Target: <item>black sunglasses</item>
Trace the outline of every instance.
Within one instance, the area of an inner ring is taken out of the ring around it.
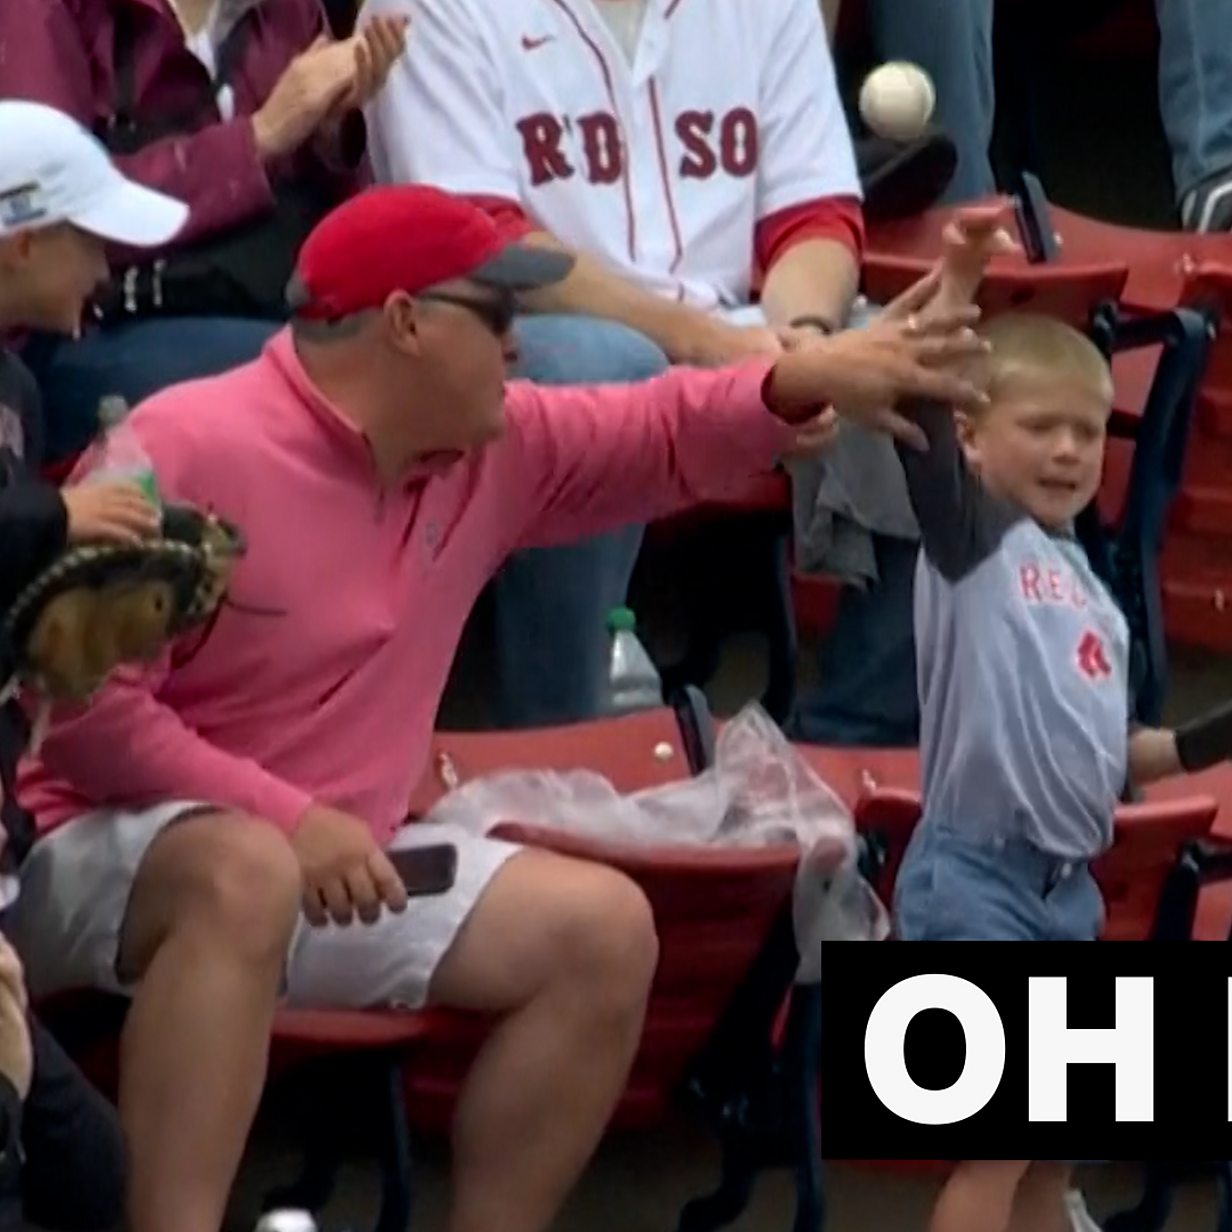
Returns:
[[[501,291],[496,299],[470,297],[446,292],[426,291],[418,294],[416,298],[427,301],[447,303],[465,308],[479,318],[490,331],[499,337],[503,337],[510,330],[517,312],[516,300],[511,291]]]

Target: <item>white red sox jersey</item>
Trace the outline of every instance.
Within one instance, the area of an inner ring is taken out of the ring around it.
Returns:
[[[860,196],[854,156],[817,0],[648,0],[633,56],[629,57],[593,0],[413,0],[407,49],[369,113],[373,163],[380,181],[430,183],[458,193],[515,201],[535,223],[572,247],[595,255],[652,289],[707,309],[749,300],[756,223],[777,212],[821,198]],[[407,10],[407,0],[366,0],[364,16]]]

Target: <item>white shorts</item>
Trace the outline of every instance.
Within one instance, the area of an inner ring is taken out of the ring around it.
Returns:
[[[102,810],[78,818],[37,843],[23,867],[21,895],[6,917],[6,931],[23,960],[32,996],[85,988],[124,993],[130,991],[117,974],[119,943],[132,885],[147,850],[164,828],[204,807],[190,802],[171,802],[138,812]],[[313,928],[301,917],[287,956],[284,992],[288,1005],[319,1008],[420,1007],[425,1002],[431,977],[469,914],[498,870],[519,848],[512,844],[478,836],[451,825],[417,823],[404,827],[389,846],[394,849],[452,842],[459,852],[455,887],[443,895],[412,898],[403,914],[384,911],[377,923]]]

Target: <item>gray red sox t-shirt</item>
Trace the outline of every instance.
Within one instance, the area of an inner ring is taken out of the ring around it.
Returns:
[[[1111,843],[1114,813],[1127,778],[1129,636],[1123,616],[1072,537],[1048,533],[1024,511],[989,494],[965,466],[955,436],[951,410],[929,406],[917,416],[930,442],[929,453],[899,449],[923,537],[914,597],[925,817],[983,842],[998,837],[1023,840],[1061,859],[1090,859]]]

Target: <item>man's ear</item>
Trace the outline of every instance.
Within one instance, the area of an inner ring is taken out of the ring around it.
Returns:
[[[383,310],[387,328],[387,337],[394,348],[405,354],[418,354],[421,344],[417,306],[412,298],[404,292],[400,291],[391,294],[386,301]]]

